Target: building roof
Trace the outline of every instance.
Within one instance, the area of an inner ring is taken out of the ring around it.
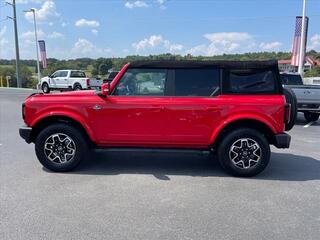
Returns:
[[[311,65],[314,66],[320,66],[320,61],[316,59],[315,59],[311,56],[306,56],[305,60]],[[283,64],[291,65],[291,59],[287,59],[289,60],[278,60],[279,65],[280,64],[282,64],[285,65]]]

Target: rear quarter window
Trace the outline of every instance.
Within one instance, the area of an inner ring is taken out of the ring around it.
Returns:
[[[224,92],[232,94],[273,94],[277,93],[277,88],[276,79],[275,75],[272,70],[231,70],[226,73],[226,78],[224,82]]]
[[[70,77],[73,78],[85,78],[86,76],[84,72],[78,71],[71,71]]]
[[[212,95],[219,86],[220,78],[220,69],[175,69],[175,77],[174,92],[174,96],[197,96],[208,97]]]

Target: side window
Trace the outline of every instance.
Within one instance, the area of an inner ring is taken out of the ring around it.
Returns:
[[[72,78],[85,78],[86,76],[84,72],[80,71],[71,71],[70,76]]]
[[[228,75],[229,75],[225,84],[225,92],[230,93],[252,94],[275,93],[276,89],[275,78],[273,72],[270,70],[231,70]]]
[[[167,75],[167,70],[163,69],[140,69],[128,69],[127,71],[118,83],[114,92],[113,95],[124,96],[164,96],[166,79]]]
[[[176,69],[175,72],[174,96],[200,96],[207,97],[213,95],[219,87],[219,82],[220,73],[219,69]]]
[[[51,76],[51,78],[54,78],[59,77],[60,71],[58,71],[54,72]]]
[[[60,73],[58,77],[67,77],[68,75],[68,71],[60,71]]]

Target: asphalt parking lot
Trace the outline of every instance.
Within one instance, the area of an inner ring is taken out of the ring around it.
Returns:
[[[271,161],[267,169],[257,177],[246,179],[231,177],[225,174],[214,160],[206,155],[168,152],[98,152],[72,173],[52,173],[43,168],[36,158],[33,144],[28,145],[18,136],[18,127],[22,125],[21,112],[21,103],[31,91],[0,89],[0,239],[180,239],[320,239],[320,121],[308,124],[300,115],[296,125],[290,133],[292,137],[292,147],[288,150],[273,149]]]

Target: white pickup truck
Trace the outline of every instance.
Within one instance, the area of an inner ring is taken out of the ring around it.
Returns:
[[[48,93],[52,90],[75,90],[90,89],[90,79],[86,77],[86,75],[84,71],[76,70],[59,70],[48,76],[41,79],[40,86],[42,90],[44,93]]]

